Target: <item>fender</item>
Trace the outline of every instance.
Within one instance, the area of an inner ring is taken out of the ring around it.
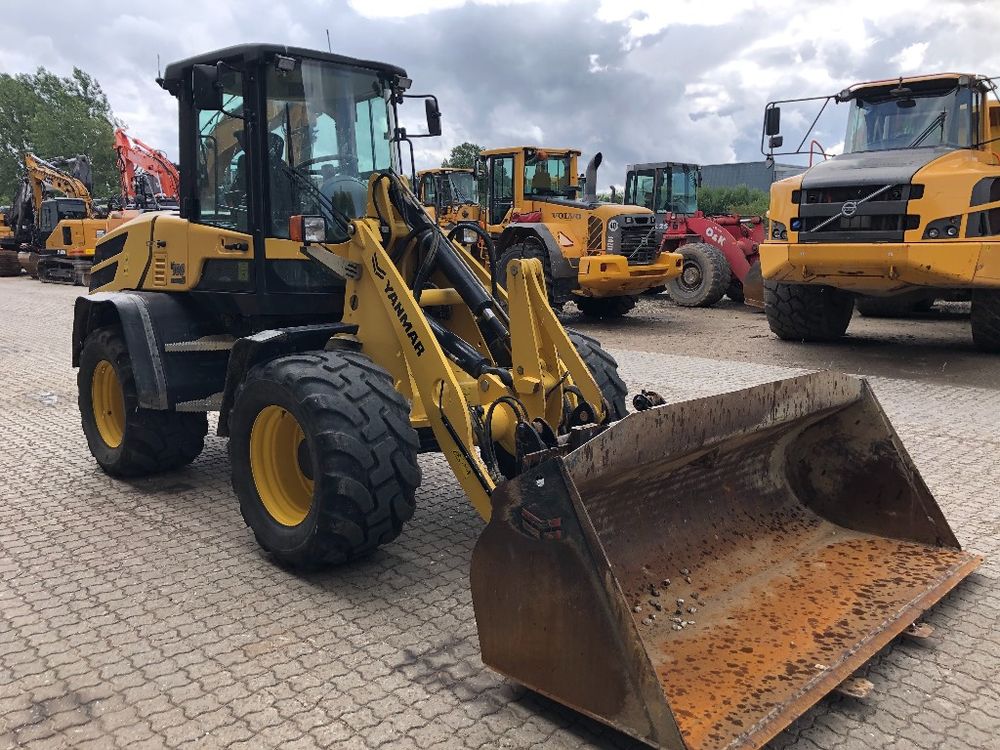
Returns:
[[[550,269],[553,280],[571,280],[575,288],[578,270],[572,266],[560,250],[549,228],[543,223],[524,222],[506,227],[501,234],[497,249],[498,254],[502,253],[506,248],[526,237],[531,237],[542,242],[548,253],[550,264]]]

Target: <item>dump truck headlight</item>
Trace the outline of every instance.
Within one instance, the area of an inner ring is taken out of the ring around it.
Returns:
[[[961,215],[932,220],[928,224],[923,234],[923,239],[953,238],[958,237],[961,220]]]

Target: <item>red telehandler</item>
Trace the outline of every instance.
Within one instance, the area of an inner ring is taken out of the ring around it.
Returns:
[[[179,186],[179,171],[163,152],[152,148],[138,139],[130,136],[120,128],[115,131],[115,149],[117,156],[123,207],[150,210],[176,208],[178,204]]]
[[[761,216],[707,215],[698,209],[697,190],[701,182],[700,168],[695,164],[661,162],[630,165],[626,176],[625,202],[648,207],[657,214],[657,232],[662,232],[660,252],[680,252],[684,257],[683,274],[667,283],[666,290],[678,305],[690,307],[710,307],[726,296],[758,308],[763,308],[763,290],[758,248],[765,237],[765,223]]]

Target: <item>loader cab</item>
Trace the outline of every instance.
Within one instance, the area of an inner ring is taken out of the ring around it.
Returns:
[[[480,189],[481,203],[485,211],[491,232],[498,232],[514,213],[529,213],[540,208],[539,204],[574,204],[580,191],[577,164],[580,151],[565,149],[551,149],[528,146],[483,151],[479,158]]]
[[[224,49],[169,65],[159,83],[179,100],[180,162],[180,216],[193,224],[210,228],[216,247],[191,248],[185,270],[197,279],[192,292],[225,292],[247,315],[334,315],[342,304],[343,282],[325,269],[305,259],[300,251],[304,238],[297,234],[301,216],[317,217],[310,225],[310,240],[334,245],[349,241],[350,220],[367,215],[368,179],[381,169],[399,172],[405,132],[397,127],[397,109],[410,83],[401,67],[279,45],[250,44]]]
[[[700,166],[694,164],[665,162],[659,163],[629,165],[626,178],[625,203],[643,206],[653,211],[661,218],[668,214],[683,215],[694,215],[698,210],[698,199],[697,192],[701,182]]]

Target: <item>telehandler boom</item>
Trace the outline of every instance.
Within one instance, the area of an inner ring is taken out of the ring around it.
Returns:
[[[208,429],[207,412],[218,411],[218,433],[228,437],[233,484],[243,517],[259,543],[277,559],[304,568],[349,562],[396,538],[415,509],[419,451],[440,451],[487,526],[472,555],[471,586],[484,662],[506,675],[656,747],[683,749],[757,747],[812,705],[976,567],[980,559],[962,550],[866,384],[843,375],[818,374],[626,416],[625,389],[614,359],[592,339],[563,329],[550,306],[539,259],[512,259],[502,289],[458,242],[449,242],[399,175],[406,134],[395,125],[410,79],[393,65],[283,46],[254,44],[215,51],[167,66],[161,83],[180,103],[181,214],[145,212],[99,242],[89,296],[76,301],[73,342],[83,429],[97,463],[111,476],[137,476],[178,468],[198,458]],[[440,114],[428,98],[428,130],[440,135]],[[683,599],[698,604],[672,620]],[[647,392],[636,405],[650,407],[658,400]]]

